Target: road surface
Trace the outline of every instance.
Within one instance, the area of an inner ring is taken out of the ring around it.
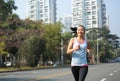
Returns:
[[[66,67],[62,68],[48,69],[33,70],[31,71],[22,71],[12,72],[0,73],[0,81],[74,81],[73,75],[72,75],[70,67]],[[120,63],[108,63],[104,64],[90,65],[89,66],[89,71],[85,81],[120,81]]]

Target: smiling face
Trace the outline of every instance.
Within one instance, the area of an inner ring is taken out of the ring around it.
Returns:
[[[81,37],[83,37],[85,33],[85,31],[84,27],[80,26],[77,28],[77,35]]]

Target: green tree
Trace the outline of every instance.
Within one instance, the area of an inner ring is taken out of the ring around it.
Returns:
[[[66,54],[66,49],[67,51],[68,44],[70,40],[73,36],[72,37],[72,32],[64,32],[63,34],[62,32],[63,44],[63,51],[64,49],[63,53],[64,57],[64,61],[66,64],[70,64],[71,56],[71,55]]]
[[[40,60],[40,55],[43,54],[44,54],[45,50],[45,40],[42,38],[35,36],[30,36],[30,38],[26,39],[20,49],[19,52],[21,56],[21,57],[25,57],[25,58],[27,61],[27,65],[32,66],[32,67],[37,65],[39,60]]]
[[[20,24],[21,21],[18,15],[16,14],[12,14],[8,16],[5,21],[1,23],[1,27],[0,28],[3,29],[13,29],[14,30],[18,27],[20,27],[21,23]]]
[[[44,58],[46,61],[50,60],[55,61],[59,59],[60,54],[61,40],[61,25],[62,27],[61,23],[57,23],[53,24],[47,24],[44,26],[45,30],[45,34],[46,46],[46,51],[44,57]]]
[[[5,42],[0,42],[0,54],[3,54],[1,55],[6,54],[4,55],[10,54],[6,51],[5,50],[5,46],[6,48]]]
[[[97,50],[98,49],[94,49],[97,47],[97,39],[99,43],[99,60],[102,62],[106,62],[110,59],[112,59],[116,56],[115,55],[114,51],[115,53],[114,48],[114,47],[118,47],[119,41],[116,40],[120,39],[115,35],[109,33],[111,32],[105,27],[101,27],[103,28],[96,28],[88,29],[87,39],[90,41],[91,45],[91,50],[92,48],[94,55],[95,53],[95,57],[98,57],[96,56],[97,52],[96,54]]]
[[[5,56],[9,54],[6,50],[5,52],[5,46],[6,48],[5,42],[0,42],[0,66],[4,65],[3,64],[2,62],[3,62],[2,56]]]
[[[40,59],[39,59],[41,54],[44,54],[45,46],[44,31],[44,30],[41,26],[40,28],[41,24],[35,23],[37,22],[30,21],[28,27],[24,26],[26,27],[21,27],[17,29],[18,33],[19,34],[21,34],[17,37],[19,37],[20,41],[18,41],[20,47],[18,51],[18,55],[20,58],[21,59],[27,60],[27,65],[34,66],[36,66],[38,62]],[[25,21],[23,23],[27,21],[25,20]],[[26,20],[28,21],[30,20]],[[34,27],[35,26],[37,27]]]
[[[8,16],[12,14],[13,10],[16,10],[17,9],[17,5],[16,7],[15,4],[14,0],[0,0],[0,21],[3,20],[5,20]]]

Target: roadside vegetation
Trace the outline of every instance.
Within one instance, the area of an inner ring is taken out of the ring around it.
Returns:
[[[70,64],[71,56],[66,54],[66,51],[69,40],[72,36],[72,32],[66,32],[62,33],[62,29],[64,28],[62,23],[59,21],[53,24],[45,24],[44,21],[41,20],[37,21],[31,21],[29,18],[24,20],[20,19],[18,15],[13,13],[12,11],[17,9],[17,6],[15,6],[14,1],[15,0],[9,0],[5,2],[5,0],[1,0],[0,5],[0,68],[1,66],[0,71],[9,70],[18,70],[23,69],[21,70],[27,69],[40,68],[44,68],[60,66],[61,64],[61,47],[63,47],[64,65],[68,65]],[[110,30],[106,27],[103,27],[98,29],[99,28],[85,29],[89,32],[86,35],[88,40],[89,40],[91,45],[92,53],[96,62],[97,58],[97,40],[99,40],[99,61],[102,62],[109,62],[114,59],[118,57],[120,57],[120,44],[118,35],[110,34]],[[61,45],[61,39],[63,39],[63,45]]]

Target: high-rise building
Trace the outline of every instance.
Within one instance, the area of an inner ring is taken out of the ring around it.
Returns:
[[[56,0],[27,0],[27,7],[28,17],[29,19],[34,21],[41,20],[45,23],[55,23],[56,21]]]
[[[106,19],[107,21],[106,16],[106,8],[105,4],[103,0],[72,0],[72,24],[73,28],[75,26],[83,25],[87,28],[94,28],[106,26]]]
[[[63,17],[63,21],[64,29],[63,27],[64,31],[65,32],[70,32],[71,31],[70,28],[72,25],[72,15],[71,14],[67,14]]]

